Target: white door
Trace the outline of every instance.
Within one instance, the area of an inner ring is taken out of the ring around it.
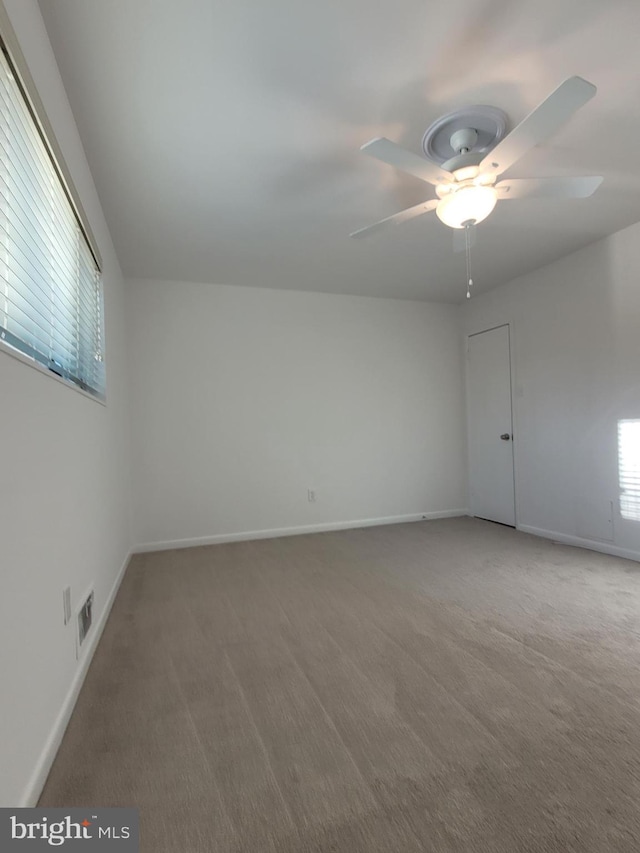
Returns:
[[[509,326],[505,325],[468,337],[468,424],[469,446],[470,508],[471,515],[509,525],[515,526],[515,506],[510,351]]]

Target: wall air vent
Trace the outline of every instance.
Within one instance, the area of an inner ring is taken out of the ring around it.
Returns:
[[[92,590],[84,602],[78,614],[78,648],[81,647],[91,627],[94,597],[93,591]]]

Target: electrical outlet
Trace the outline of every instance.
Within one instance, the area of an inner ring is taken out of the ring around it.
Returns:
[[[309,489],[308,492],[308,500],[311,504],[316,502],[316,494],[315,490]]]

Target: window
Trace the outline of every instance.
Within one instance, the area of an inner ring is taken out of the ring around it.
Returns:
[[[640,521],[640,420],[619,420],[618,425],[618,452],[619,468],[620,508],[621,516],[626,519]]]
[[[33,106],[16,68],[1,44],[3,49],[0,53],[0,339],[54,373],[95,396],[104,398],[105,378],[103,351],[103,304],[99,264],[62,169]]]

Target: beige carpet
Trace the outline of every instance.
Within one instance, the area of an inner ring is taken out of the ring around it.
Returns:
[[[476,519],[447,520],[141,555],[130,566],[40,803],[47,806],[128,805],[139,806],[144,853],[267,852],[362,853],[575,852],[640,851],[640,565],[554,544]]]

